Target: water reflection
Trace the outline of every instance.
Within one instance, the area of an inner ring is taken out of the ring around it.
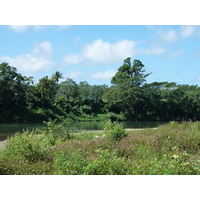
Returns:
[[[15,123],[12,123],[8,124],[0,124],[0,141],[4,140],[9,136],[10,136],[16,133],[17,132],[22,132],[23,130],[36,128],[40,128],[45,126],[44,124],[40,123],[25,123],[21,124]],[[105,124],[105,122],[63,122],[62,124],[67,127],[75,127],[79,130],[102,130]],[[162,122],[120,122],[124,128],[151,128],[159,126],[160,125],[164,123]]]

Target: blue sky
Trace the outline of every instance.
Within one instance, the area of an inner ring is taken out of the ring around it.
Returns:
[[[51,76],[56,71],[63,73],[64,78],[72,78],[78,83],[85,80],[92,84],[110,84],[111,77],[116,73],[118,68],[123,64],[123,60],[128,57],[141,60],[144,65],[147,73],[153,72],[147,79],[148,83],[155,81],[163,81],[176,82],[180,84],[200,85],[200,26],[187,25],[189,26],[150,25],[73,25],[66,26],[52,25],[45,26],[41,25],[21,26],[15,25],[11,26],[5,25],[0,25],[0,63],[7,62],[18,70],[22,75],[33,76],[36,82],[45,75]]]

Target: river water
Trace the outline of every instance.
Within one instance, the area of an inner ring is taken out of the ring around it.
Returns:
[[[45,126],[44,124],[40,123],[0,123],[0,141],[4,140],[9,136],[13,135],[17,132],[23,132],[23,130],[25,130],[29,129],[29,130],[37,128],[41,128]],[[65,126],[70,127],[75,127],[79,130],[102,130],[105,124],[105,122],[65,122],[61,123]],[[162,122],[120,122],[121,125],[125,128],[151,128],[156,127],[164,123]]]

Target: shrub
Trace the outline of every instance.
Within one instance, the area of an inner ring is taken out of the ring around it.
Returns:
[[[68,140],[72,138],[72,133],[78,132],[76,128],[73,128],[69,129],[69,128],[64,126],[61,124],[56,124],[56,120],[52,120],[50,118],[48,122],[44,122],[45,125],[46,123],[46,127],[43,128],[41,132],[40,130],[41,133],[45,134],[53,146],[56,142],[58,140],[63,141]]]
[[[21,134],[17,134],[9,139],[6,144],[6,148],[3,153],[4,153],[5,156],[9,158],[15,158],[17,157],[28,160],[30,162],[34,162],[40,160],[42,161],[47,160],[51,158],[50,153],[50,147],[51,145],[48,139],[48,138],[45,137],[40,135],[35,134],[35,132],[33,131],[26,131]]]
[[[117,155],[116,151],[114,151],[112,152],[107,149],[105,150],[98,149],[97,151],[96,149],[97,154],[98,154],[96,159],[90,161],[90,163],[85,167],[84,172],[85,170],[84,174],[91,175],[122,175],[128,173],[128,169],[126,166],[125,160],[126,159],[117,157]]]
[[[107,137],[112,141],[116,141],[121,139],[126,136],[127,136],[127,134],[122,126],[116,122],[112,123],[111,121],[107,121],[104,127],[104,129],[106,132]]]
[[[76,152],[70,153],[66,151],[64,152],[59,153],[61,154],[56,155],[56,157],[54,161],[55,169],[55,174],[60,175],[80,175],[84,173],[84,169],[86,165],[87,166],[88,163],[87,160],[84,159],[79,152]]]
[[[144,159],[137,160],[137,164],[133,165],[132,170],[133,168],[132,174],[149,175],[180,175],[199,174],[200,171],[198,167],[193,164],[189,159],[186,153],[182,152],[184,153],[174,154],[165,154],[160,157],[161,156],[150,156],[150,155]]]
[[[35,162],[29,162],[26,160],[21,158],[17,158],[11,159],[4,157],[4,158],[0,160],[0,165],[3,167],[0,167],[0,174],[3,175],[42,175],[49,174],[49,175],[53,173],[52,170],[52,162],[39,161]]]
[[[182,122],[184,123],[171,122],[171,123],[160,127],[156,132],[158,132],[159,133],[155,141],[159,150],[166,151],[170,151],[174,150],[179,151],[186,151],[190,153],[198,153],[200,149],[200,133],[199,135],[200,127],[199,122]]]
[[[178,174],[200,174],[200,162],[199,158],[200,148],[200,127],[199,122],[192,123],[192,122],[177,123],[173,122],[170,124],[162,126],[157,129],[147,129],[139,131],[133,131],[128,136],[120,125],[116,123],[107,122],[105,126],[106,135],[109,139],[103,136],[104,132],[94,133],[81,133],[73,134],[70,129],[68,138],[65,127],[49,122],[47,127],[40,132],[44,134],[39,135],[37,131],[26,131],[20,135],[18,134],[8,140],[6,148],[0,151],[0,174],[60,174],[77,175],[86,174],[90,175],[133,174]]]

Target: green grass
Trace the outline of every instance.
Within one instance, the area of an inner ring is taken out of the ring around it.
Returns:
[[[47,123],[46,129],[41,130],[29,131],[22,134],[10,138],[5,149],[0,151],[0,174],[43,174],[94,175],[145,175],[200,175],[200,122],[188,122],[178,123],[174,122],[158,127],[158,129],[148,129],[126,132],[117,124],[105,124],[106,131],[94,132],[78,132],[75,130],[69,130],[51,121]]]

